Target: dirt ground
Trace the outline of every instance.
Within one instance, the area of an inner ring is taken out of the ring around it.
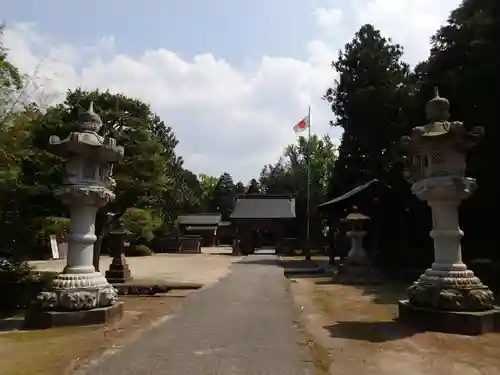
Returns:
[[[179,308],[184,297],[192,291],[172,291],[165,295],[148,296],[144,297],[134,296],[123,296],[119,299],[125,303],[125,314],[121,320],[106,326],[70,327],[32,331],[16,330],[22,321],[22,316],[9,320],[0,320],[0,373],[12,375],[61,375],[72,374],[85,368],[89,361],[116,350],[135,339],[142,331],[149,328],[162,321]]]
[[[489,334],[475,337],[417,331],[394,321],[397,314],[397,300],[405,297],[404,287],[395,285],[367,286],[351,286],[332,283],[331,278],[299,278],[291,280],[290,287],[301,313],[304,326],[309,336],[309,346],[316,365],[318,375],[334,374],[339,375],[361,374],[366,375],[460,375],[488,375],[500,373],[500,357],[497,352],[500,345],[500,334]]]
[[[221,247],[219,248],[203,248],[201,254],[184,254],[180,253],[170,254],[155,254],[151,256],[139,257],[128,257],[127,261],[134,279],[150,279],[152,278],[169,282],[179,282],[200,283],[204,285],[209,285],[224,277],[227,273],[232,263],[236,262],[243,257],[231,256],[231,249],[227,247]],[[60,272],[66,264],[66,260],[48,260],[46,261],[34,261],[30,262],[39,271]],[[100,269],[103,274],[109,269],[112,258],[108,256],[101,256],[100,261]]]

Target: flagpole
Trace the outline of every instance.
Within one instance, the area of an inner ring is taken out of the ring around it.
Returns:
[[[310,199],[311,177],[311,149],[310,145],[311,133],[311,108],[309,104],[308,111],[308,136],[307,147],[308,151],[307,178],[307,213],[306,236],[306,245],[305,258],[309,261],[311,257],[310,254]]]

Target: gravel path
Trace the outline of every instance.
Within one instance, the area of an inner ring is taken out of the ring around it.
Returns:
[[[136,341],[89,370],[88,375],[251,375],[305,375],[313,373],[305,357],[307,353],[298,345],[299,334],[294,326],[293,304],[281,266],[269,264],[269,256],[249,256],[242,261],[232,265],[230,269],[231,273],[218,283],[187,298],[180,312],[153,329],[147,332]],[[267,262],[259,264],[264,257]]]

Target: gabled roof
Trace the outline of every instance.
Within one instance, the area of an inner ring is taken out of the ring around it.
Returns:
[[[221,213],[203,213],[201,214],[195,214],[179,215],[177,219],[179,224],[188,225],[206,225],[217,226],[221,220]]]
[[[214,231],[218,229],[218,226],[212,226],[206,225],[208,226],[188,226],[186,227],[186,231]]]
[[[231,219],[291,219],[296,217],[295,210],[295,198],[288,195],[271,195],[250,194],[246,195],[242,195],[237,198],[235,208],[231,215]]]
[[[369,187],[374,184],[381,182],[377,179],[374,179],[370,181],[353,189],[342,195],[324,203],[318,205],[319,208],[327,206],[340,202],[349,198],[361,192]]]

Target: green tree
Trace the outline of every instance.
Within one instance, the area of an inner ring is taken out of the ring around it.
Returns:
[[[236,195],[236,187],[230,174],[224,172],[219,178],[214,190],[212,202],[210,207],[212,212],[220,212],[222,216],[223,220],[228,220],[232,211],[234,207]]]
[[[321,219],[315,211],[315,207],[326,199],[330,175],[336,160],[336,148],[327,134],[321,138],[313,134],[309,141],[303,137],[299,137],[297,143],[287,146],[283,155],[276,164],[264,166],[260,176],[260,188],[262,192],[269,194],[291,194],[296,196],[296,205],[298,232],[305,236],[305,226],[307,219],[307,172],[309,160],[311,177],[310,182],[311,232],[311,238],[319,238],[322,227]]]
[[[236,192],[238,195],[241,194],[245,194],[247,190],[247,189],[244,184],[240,181],[236,183]]]
[[[0,186],[13,181],[18,173],[16,151],[20,148],[14,143],[23,141],[24,139],[18,139],[21,135],[12,130],[8,125],[12,125],[13,115],[14,114],[13,101],[16,94],[20,92],[22,87],[22,78],[19,71],[8,59],[7,52],[2,42],[2,38],[3,26],[0,26]]]
[[[247,190],[246,188],[246,194],[259,194],[261,191],[259,182],[254,178],[250,181],[248,188]]]
[[[401,173],[394,163],[393,149],[400,137],[410,128],[404,115],[410,104],[410,73],[408,65],[401,61],[402,47],[381,36],[380,32],[368,24],[361,27],[351,42],[347,43],[332,66],[339,74],[339,78],[334,82],[334,86],[328,89],[324,97],[329,102],[336,119],[330,125],[343,127],[343,133],[337,161],[333,172],[331,184],[331,195],[339,195],[358,185],[374,178],[389,180],[391,175],[397,175]]]
[[[22,257],[26,255],[27,250],[36,247],[36,234],[43,225],[41,218],[54,213],[51,199],[45,200],[34,200],[35,196],[45,197],[44,187],[26,184],[24,180],[23,169],[35,155],[35,151],[31,147],[31,122],[41,115],[36,106],[28,106],[21,108],[18,102],[22,95],[24,80],[18,69],[9,61],[7,51],[1,42],[1,33],[4,27],[0,27],[0,253],[4,256],[11,256]]]
[[[139,238],[147,238],[151,236],[153,232],[157,231],[161,226],[163,222],[162,218],[155,212],[151,210],[146,209],[134,208],[133,207],[127,209],[123,215],[122,218],[125,228],[131,232],[134,237],[132,243],[133,241],[134,246]]]
[[[184,187],[184,193],[180,196],[184,199],[178,204],[178,210],[177,214],[184,213],[192,213],[199,212],[201,209],[203,197],[203,190],[199,180],[197,176],[192,171],[183,168],[180,174],[181,182],[180,184]]]
[[[16,98],[18,98],[21,92],[23,82],[22,77],[19,71],[8,59],[7,51],[2,42],[2,39],[4,26],[0,24],[0,129],[4,127],[15,113],[16,105]]]
[[[200,207],[202,212],[210,211],[211,205],[214,199],[215,190],[218,182],[218,178],[204,174],[200,174],[198,179],[201,189],[201,197],[200,202],[201,200]]]

